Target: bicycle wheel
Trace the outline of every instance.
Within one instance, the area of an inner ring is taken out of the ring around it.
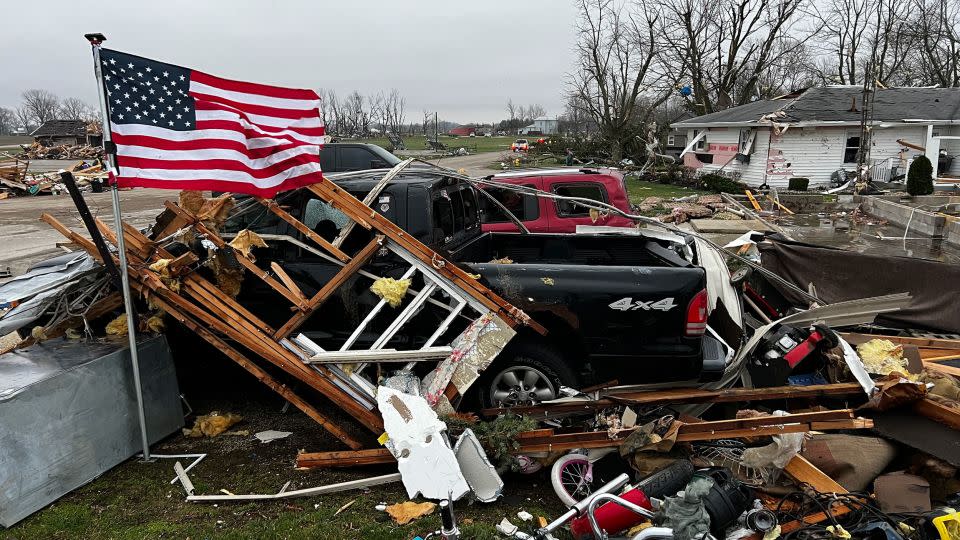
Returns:
[[[592,483],[593,479],[593,465],[584,455],[575,453],[563,456],[555,462],[551,470],[551,483],[558,497],[568,508],[592,493],[593,489]]]

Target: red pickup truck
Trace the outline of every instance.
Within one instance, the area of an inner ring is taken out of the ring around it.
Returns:
[[[622,172],[612,169],[599,168],[565,169],[528,170],[494,175],[492,180],[501,183],[525,186],[560,195],[587,198],[608,203],[621,210],[631,212]],[[616,215],[602,215],[594,221],[587,209],[572,202],[525,195],[507,189],[488,186],[484,190],[492,194],[520,220],[531,232],[574,233],[578,225],[629,227],[635,226],[635,221]],[[484,197],[480,197],[484,208],[482,230],[497,232],[519,232],[518,226],[505,215],[503,211]]]

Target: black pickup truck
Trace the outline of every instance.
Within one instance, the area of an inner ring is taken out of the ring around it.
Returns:
[[[481,233],[481,222],[486,200],[468,183],[434,169],[406,169],[384,188],[372,204],[377,211],[472,274],[549,330],[544,337],[524,327],[474,386],[483,406],[530,403],[558,397],[560,385],[576,387],[617,379],[621,385],[714,378],[722,372],[726,360],[719,342],[705,334],[707,307],[704,269],[696,265],[694,245],[682,237],[667,240],[661,235],[582,235]],[[271,253],[258,256],[258,265],[276,259],[310,296],[340,268],[304,246],[311,242],[271,213],[256,209],[228,222],[228,231],[248,228],[264,235],[284,235],[297,241],[268,240]],[[358,279],[330,301],[300,329],[327,350],[337,350],[379,299],[369,291],[370,279]],[[347,218],[305,189],[282,194],[277,200],[285,209],[328,240],[334,238]],[[291,313],[257,280],[247,280],[241,293],[245,304],[259,304],[257,312],[275,311],[270,319],[283,322]],[[409,324],[388,345],[398,349],[416,347],[433,332],[441,316],[424,326]],[[382,171],[336,182],[361,200],[383,175]],[[407,266],[387,252],[374,258],[375,274],[398,278]],[[370,240],[369,232],[356,226],[342,247],[350,254]],[[360,335],[357,345],[370,344],[378,334]]]

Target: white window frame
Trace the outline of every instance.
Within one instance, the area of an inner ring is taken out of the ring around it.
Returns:
[[[853,147],[847,145],[849,139],[855,137],[859,139],[861,134],[859,129],[854,131],[849,130],[844,132],[843,144],[843,148],[841,157],[844,164],[856,164],[856,153],[854,153],[854,161],[846,161],[846,157],[847,151]],[[859,150],[860,143],[858,140],[857,150]]]

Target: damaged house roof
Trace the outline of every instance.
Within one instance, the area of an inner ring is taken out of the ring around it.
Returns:
[[[83,120],[49,120],[31,133],[30,135],[34,137],[69,136],[84,137],[87,133],[88,122]]]
[[[684,120],[673,124],[674,128],[751,125],[764,124],[770,121],[766,116],[776,114],[774,121],[784,124],[819,125],[842,124],[859,124],[862,116],[863,88],[856,86],[833,86],[809,89],[782,97],[760,101]],[[921,120],[936,123],[960,120],[960,88],[890,88],[875,90],[873,105],[873,122],[904,122]]]

